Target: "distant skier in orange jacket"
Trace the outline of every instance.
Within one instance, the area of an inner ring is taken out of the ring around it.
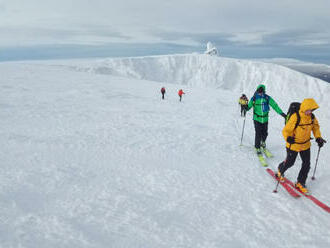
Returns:
[[[185,94],[181,88],[178,92],[179,97],[180,99],[180,103],[182,99],[182,95]]]

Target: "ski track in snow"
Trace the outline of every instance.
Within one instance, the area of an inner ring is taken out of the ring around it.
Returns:
[[[127,63],[124,59],[119,61],[105,60],[105,67],[97,67],[99,62],[64,61],[0,63],[0,98],[1,148],[0,199],[0,247],[35,247],[38,243],[45,247],[322,247],[330,247],[329,215],[306,198],[294,199],[281,188],[277,194],[271,193],[276,183],[260,165],[254,153],[254,129],[250,110],[246,118],[243,146],[239,146],[244,118],[239,117],[238,98],[242,91],[252,94],[256,86],[253,76],[267,70],[266,80],[271,83],[276,75],[291,79],[288,70],[263,64],[230,60],[222,62],[222,67],[214,73],[223,78],[219,87],[212,81],[206,88],[194,83],[185,85],[169,84],[157,78],[158,72],[152,75],[154,82],[149,78],[142,78],[132,68],[129,72],[137,77],[130,78],[108,75],[116,70],[126,74]],[[151,60],[167,67],[169,71],[191,82],[204,78],[203,73],[195,79],[192,73],[195,64],[200,58],[195,55],[191,59],[184,57],[142,58],[139,63],[128,60],[148,76],[147,68]],[[268,146],[276,157],[268,160],[270,167],[274,169],[285,158],[284,143],[281,134],[283,119],[272,110],[270,116]],[[320,155],[316,181],[308,181],[308,185],[315,196],[330,205],[329,184],[330,171],[326,163],[329,159],[327,144]],[[319,119],[323,136],[329,137],[327,128],[328,114],[325,110],[328,88],[314,80],[301,75],[307,89],[295,92],[295,97],[306,92],[320,101]],[[288,102],[285,83],[273,85],[269,84],[269,92],[286,112]],[[215,70],[217,62],[202,58],[200,70]],[[301,163],[298,158],[295,166],[286,173],[294,181]],[[310,176],[314,165],[317,148],[313,141]],[[184,76],[176,66],[183,65],[185,61],[193,67],[190,71],[184,66]],[[166,99],[161,101],[159,90],[164,84],[167,90]],[[185,92],[182,103],[178,101],[177,91],[181,87]],[[231,76],[241,70],[245,65],[248,71],[235,77]],[[110,70],[108,66],[119,62]],[[294,72],[294,78],[300,78]]]

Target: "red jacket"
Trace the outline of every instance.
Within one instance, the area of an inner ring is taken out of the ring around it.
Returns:
[[[185,94],[181,88],[178,92],[178,95],[181,96],[184,94]]]
[[[161,89],[161,93],[165,93],[165,88],[163,86]]]

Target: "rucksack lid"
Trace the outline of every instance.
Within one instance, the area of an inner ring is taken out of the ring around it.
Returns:
[[[292,102],[289,107],[288,112],[287,110],[287,115],[292,115],[294,113],[298,113],[300,108],[301,103],[297,102]]]
[[[289,106],[287,113],[287,116],[285,120],[285,124],[289,121],[290,117],[295,113],[297,114],[297,122],[295,126],[295,130],[299,124],[300,120],[299,110],[300,108],[301,103],[297,102],[292,102]]]

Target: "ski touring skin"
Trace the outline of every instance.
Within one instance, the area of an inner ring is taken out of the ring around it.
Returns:
[[[307,198],[309,199],[317,205],[323,209],[327,212],[330,213],[330,207],[325,204],[324,203],[320,201],[315,197],[310,194],[306,194],[301,191],[300,189],[296,188],[293,182],[286,178],[285,179],[285,183],[289,185],[293,188],[299,192]]]
[[[282,182],[280,181],[279,183],[291,196],[295,198],[299,198],[300,196],[300,194],[298,193],[291,187],[290,186],[286,181]],[[268,168],[266,170],[277,182],[278,180],[275,175],[275,172],[272,170]]]

